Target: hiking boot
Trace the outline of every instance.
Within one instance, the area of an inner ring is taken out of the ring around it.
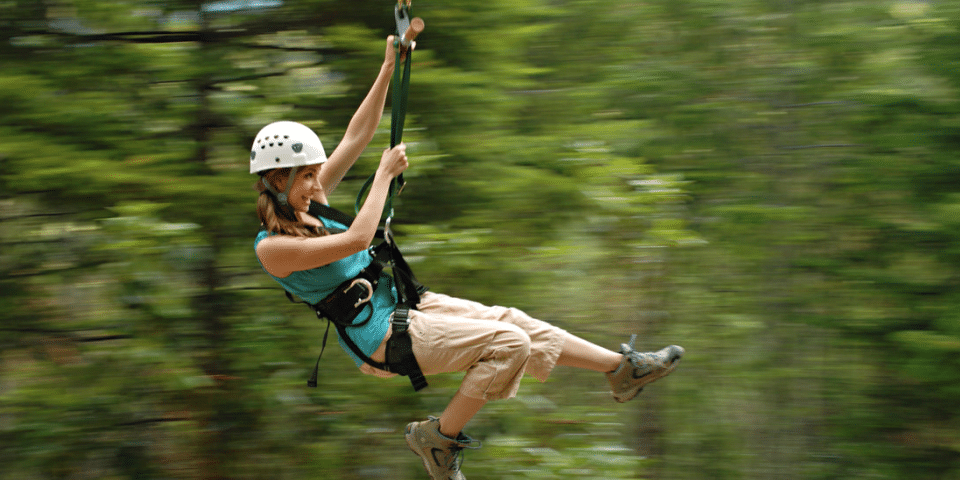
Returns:
[[[435,417],[429,417],[427,421],[413,422],[406,426],[405,438],[409,448],[421,458],[426,469],[432,480],[465,480],[460,468],[464,448],[476,449],[481,445],[471,446],[476,441],[460,432],[455,440],[445,436],[439,432],[439,419]]]
[[[611,386],[613,395],[616,401],[623,403],[633,398],[642,391],[644,386],[671,373],[676,367],[685,350],[680,346],[672,345],[655,352],[637,352],[632,348],[637,335],[632,335],[629,344],[621,344],[621,352],[624,356],[617,369],[606,374]]]

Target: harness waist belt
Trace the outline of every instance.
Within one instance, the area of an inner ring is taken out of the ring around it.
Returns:
[[[319,317],[324,317],[332,321],[337,325],[350,326],[362,326],[369,320],[373,313],[360,323],[354,323],[355,319],[364,311],[379,284],[384,265],[375,259],[369,266],[362,270],[359,275],[342,283],[330,294],[312,307],[317,311]]]
[[[429,386],[420,368],[412,349],[412,340],[409,334],[409,307],[399,305],[393,313],[391,323],[392,334],[386,345],[385,362],[378,362],[365,355],[348,334],[346,328],[364,326],[372,317],[372,308],[369,316],[360,322],[354,323],[357,317],[364,311],[378,285],[385,264],[377,257],[390,254],[382,244],[370,251],[374,259],[370,265],[361,271],[359,275],[342,283],[333,292],[318,303],[312,306],[319,318],[326,318],[335,325],[342,341],[361,361],[375,368],[408,377],[415,391],[419,391]],[[315,388],[320,358],[308,385]],[[326,334],[323,342],[325,347]]]

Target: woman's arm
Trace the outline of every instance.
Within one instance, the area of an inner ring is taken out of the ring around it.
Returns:
[[[325,194],[332,193],[348,170],[353,166],[357,159],[372,139],[381,120],[386,96],[395,65],[395,53],[393,45],[394,36],[390,36],[387,40],[384,62],[373,85],[349,123],[344,137],[324,165],[320,173],[320,180]],[[317,198],[318,201],[325,202],[326,198]]]
[[[299,237],[288,235],[277,235],[264,238],[257,246],[256,252],[267,273],[282,279],[295,271],[307,270],[320,267],[354,254],[368,248],[375,235],[385,203],[389,193],[391,180],[404,171],[409,166],[405,152],[406,146],[402,144],[384,152],[369,193],[357,216],[346,232],[319,237]]]

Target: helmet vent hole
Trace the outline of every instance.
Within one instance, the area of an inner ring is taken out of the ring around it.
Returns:
[[[280,158],[278,157],[276,157],[275,160],[276,163],[279,163],[280,162]]]

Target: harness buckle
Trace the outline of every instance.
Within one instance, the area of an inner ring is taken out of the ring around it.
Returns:
[[[358,307],[363,304],[369,302],[372,297],[374,290],[373,286],[370,281],[363,278],[356,278],[342,291],[345,293],[350,290],[355,286],[360,285],[366,288],[367,293],[365,297],[360,299],[354,304],[354,308]]]

